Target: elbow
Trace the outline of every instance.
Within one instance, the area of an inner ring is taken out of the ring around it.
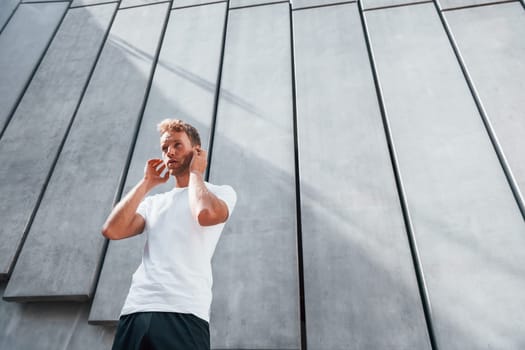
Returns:
[[[209,223],[209,211],[207,210],[201,210],[201,211],[197,213],[196,217],[197,221],[200,226],[210,226]]]
[[[111,228],[106,225],[104,225],[101,231],[102,235],[106,238],[110,240],[113,240],[118,239],[115,232]]]
[[[210,211],[208,210],[201,210],[197,215],[197,221],[200,226],[211,226],[210,221]]]
[[[197,220],[200,226],[211,226],[219,224],[225,222],[225,218],[220,217],[218,214],[210,210],[204,209],[199,212],[197,216]]]

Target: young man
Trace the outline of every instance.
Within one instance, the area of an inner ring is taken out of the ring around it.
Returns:
[[[102,232],[108,239],[124,239],[144,232],[146,236],[142,262],[133,276],[131,286],[122,311],[112,350],[142,350],[146,349],[165,350],[175,350],[210,349],[209,323],[209,311],[212,298],[212,278],[211,259],[225,223],[231,214],[236,202],[236,192],[229,186],[216,186],[203,181],[203,174],[207,165],[207,153],[201,147],[200,137],[196,129],[183,121],[166,119],[159,124],[162,159],[149,159],[145,167],[144,177],[114,208],[105,223]],[[168,192],[146,197],[153,187],[168,181],[170,176],[175,177],[175,188]]]

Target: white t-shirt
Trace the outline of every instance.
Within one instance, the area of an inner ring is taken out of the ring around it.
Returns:
[[[209,315],[212,296],[212,275],[211,260],[225,223],[204,227],[199,225],[191,213],[189,205],[188,188],[175,188],[168,192],[146,197],[136,210],[146,221],[144,232],[146,239],[142,261],[133,276],[129,292],[120,315],[138,312],[167,312],[190,313],[209,322]],[[212,185],[206,182],[206,187],[228,205],[230,218],[236,202],[236,194],[232,187]]]

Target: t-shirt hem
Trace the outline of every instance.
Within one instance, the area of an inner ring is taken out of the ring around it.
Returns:
[[[145,306],[140,308],[128,308],[122,310],[119,317],[135,313],[142,312],[170,312],[186,314],[192,314],[197,317],[209,323],[209,317],[207,312],[198,311],[194,310],[190,310],[186,308],[167,308],[164,306]]]

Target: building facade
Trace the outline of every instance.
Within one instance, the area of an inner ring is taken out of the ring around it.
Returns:
[[[112,206],[141,179],[146,159],[160,156],[156,124],[166,117],[184,119],[200,129],[204,148],[209,151],[209,182],[232,185],[238,193],[237,207],[225,229],[213,258],[214,296],[211,312],[211,340],[213,349],[441,349],[523,349],[525,345],[525,157],[525,5],[524,1],[468,0],[413,1],[409,0],[119,0],[0,0],[0,265],[0,348],[17,350],[110,349],[119,313],[142,252],[143,236],[108,242],[99,232]],[[171,183],[156,191],[169,190]]]

